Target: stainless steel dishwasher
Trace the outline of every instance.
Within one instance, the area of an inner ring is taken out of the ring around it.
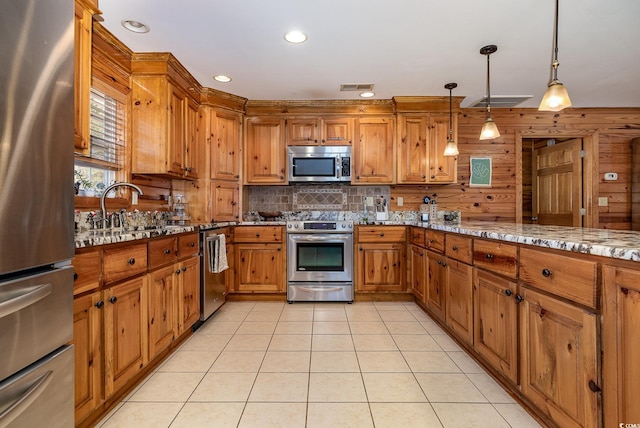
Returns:
[[[214,229],[204,230],[200,229],[200,236],[201,277],[200,290],[200,321],[204,321],[210,317],[225,301],[226,289],[225,279],[226,275],[224,271],[217,273],[213,272],[213,267],[211,261],[213,257],[213,245],[219,244],[220,235],[224,236],[222,229]]]

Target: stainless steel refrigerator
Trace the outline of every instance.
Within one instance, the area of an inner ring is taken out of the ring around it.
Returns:
[[[69,262],[74,255],[73,234],[73,170],[74,100],[73,93],[74,2],[70,0],[0,0],[0,194],[0,427],[72,427],[74,423],[73,347],[68,344],[73,335],[73,270]]]

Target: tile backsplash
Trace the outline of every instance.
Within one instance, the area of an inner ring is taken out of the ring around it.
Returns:
[[[381,195],[389,201],[390,191],[390,186],[355,186],[339,184],[331,185],[303,185],[281,186],[249,186],[249,206],[244,208],[249,212],[264,211],[279,211],[284,212],[312,210],[317,211],[361,211],[363,207],[363,197]]]

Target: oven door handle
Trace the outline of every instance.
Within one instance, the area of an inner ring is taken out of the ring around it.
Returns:
[[[293,234],[289,234],[289,239],[294,242],[330,242],[343,243],[349,240],[353,237],[352,233],[347,233],[340,232],[336,233],[315,233]]]
[[[329,287],[323,286],[299,286],[298,288],[304,291],[308,291],[312,292],[317,291],[340,291],[344,289],[344,287],[342,286]]]
[[[8,406],[8,408],[0,414],[0,427],[6,427],[16,418],[26,411],[26,410],[44,391],[52,380],[53,378],[53,371],[48,371],[35,381],[15,402]]]

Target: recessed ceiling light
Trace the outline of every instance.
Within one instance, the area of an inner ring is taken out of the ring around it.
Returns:
[[[365,98],[370,98],[376,95],[375,94],[374,92],[362,92],[361,94],[360,92],[360,97]]]
[[[291,31],[284,34],[284,37],[286,41],[294,44],[299,44],[305,42],[307,39],[307,35],[299,31]]]
[[[229,77],[225,75],[216,75],[212,78],[217,81],[219,82],[226,83],[231,81],[232,79]]]
[[[141,22],[133,20],[124,20],[122,21],[121,22],[122,26],[130,31],[138,33],[146,33],[150,31],[150,27],[145,24]]]

